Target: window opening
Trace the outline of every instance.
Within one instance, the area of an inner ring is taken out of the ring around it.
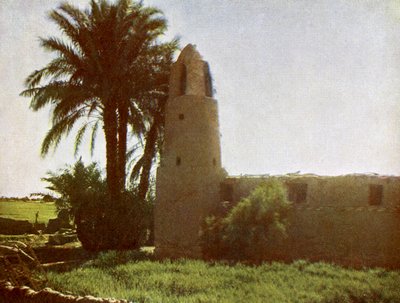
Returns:
[[[182,66],[182,68],[180,80],[180,95],[184,95],[186,94],[187,76],[186,67],[183,63]]]
[[[302,203],[306,202],[307,194],[308,184],[304,183],[294,182],[289,182],[288,184],[287,182],[289,201],[290,201],[294,203]]]
[[[383,187],[382,185],[374,184],[370,184],[369,187],[369,205],[378,205],[382,204],[383,191]]]
[[[212,79],[210,73],[210,71],[208,63],[205,63],[204,66],[204,72],[205,90],[205,96],[209,97],[213,97]]]

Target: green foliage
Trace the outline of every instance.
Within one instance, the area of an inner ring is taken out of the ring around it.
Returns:
[[[69,166],[57,173],[49,173],[49,177],[43,179],[51,184],[48,188],[59,194],[60,197],[56,200],[56,204],[58,211],[67,210],[77,226],[77,231],[78,237],[85,249],[95,251],[109,249],[119,249],[136,248],[143,244],[147,238],[151,222],[152,209],[153,205],[146,200],[139,198],[134,190],[125,192],[121,194],[118,200],[112,200],[107,190],[106,182],[102,176],[101,171],[95,163],[86,166],[80,159],[73,166]]]
[[[69,212],[71,219],[75,219],[78,211],[83,204],[89,204],[94,201],[98,201],[102,197],[106,195],[106,184],[102,177],[101,171],[96,163],[85,166],[80,158],[73,166],[68,166],[63,169],[56,172],[48,172],[48,176],[41,179],[50,184],[47,188],[58,194],[59,197],[56,199],[55,204],[58,212],[59,212],[65,209]]]
[[[287,216],[290,204],[287,199],[286,191],[282,183],[272,178],[257,187],[249,196],[243,199],[222,218],[214,217],[208,217],[202,227],[201,240],[204,256],[207,258],[223,258],[237,260],[250,260],[254,262],[258,262],[265,259],[270,243],[278,241],[286,236]]]
[[[222,217],[208,216],[205,220],[201,228],[200,237],[203,257],[207,259],[213,259],[228,258],[229,247],[223,238],[224,236],[225,225]]]
[[[151,221],[152,205],[145,200],[139,198],[135,192],[126,192],[121,195],[119,200],[112,201],[109,195],[99,196],[95,200],[90,197],[85,202],[79,209],[76,218],[78,237],[85,249],[95,251],[113,249],[126,249],[139,248],[147,240]]]
[[[377,269],[351,270],[325,263],[309,263],[301,260],[289,265],[280,263],[263,264],[259,266],[247,266],[240,264],[229,266],[219,263],[212,264],[200,261],[186,260],[154,262],[141,252],[112,252],[101,253],[97,259],[90,261],[76,269],[64,273],[48,272],[48,286],[63,291],[68,291],[74,294],[126,299],[133,302],[250,302],[343,303],[363,302],[368,303],[379,303],[400,302],[400,294],[398,287],[400,280],[400,272]]]

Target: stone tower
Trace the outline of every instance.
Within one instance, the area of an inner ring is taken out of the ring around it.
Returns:
[[[202,220],[216,208],[219,201],[219,189],[223,176],[221,165],[221,159],[217,102],[213,98],[213,88],[208,63],[204,61],[193,45],[189,44],[182,51],[178,59],[173,65],[171,69],[169,98],[166,109],[165,134],[163,152],[157,172],[155,222],[155,238],[156,254],[161,257],[200,257],[201,253],[198,236]]]

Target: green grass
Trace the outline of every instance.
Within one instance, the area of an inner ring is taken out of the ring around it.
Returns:
[[[9,218],[19,220],[27,220],[33,223],[35,222],[35,216],[37,211],[39,211],[39,215],[38,220],[39,223],[47,223],[49,219],[55,218],[56,214],[55,210],[56,210],[54,203],[50,202],[44,202],[32,201],[28,202],[20,201],[0,201],[0,217]]]
[[[400,272],[381,269],[352,270],[324,263],[308,263],[304,261],[298,261],[290,265],[279,263],[265,264],[257,267],[253,267],[239,264],[232,266],[225,265],[221,263],[212,264],[200,261],[185,260],[157,262],[152,260],[137,252],[109,252],[101,254],[94,260],[88,262],[80,267],[68,272],[49,272],[48,276],[49,280],[48,286],[60,291],[67,291],[81,295],[93,295],[101,297],[111,297],[130,300],[134,302],[308,302],[365,302],[400,302]]]

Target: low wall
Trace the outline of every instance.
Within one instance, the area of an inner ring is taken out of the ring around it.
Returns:
[[[36,232],[34,225],[27,220],[17,220],[6,218],[4,218],[0,217],[0,234],[9,235],[31,234]]]
[[[400,200],[400,177],[373,176],[367,175],[352,175],[333,177],[324,177],[312,175],[277,176],[287,187],[289,196],[293,203],[289,217],[288,238],[279,242],[271,244],[269,254],[271,259],[290,260],[298,259],[321,260],[357,267],[361,266],[395,268],[400,268],[400,214],[398,207]],[[259,184],[269,177],[228,177],[221,185],[221,199],[231,201],[233,205],[246,196]]]
[[[128,303],[128,301],[124,300],[108,299],[98,298],[91,296],[84,296],[86,297],[79,296],[65,295],[61,293],[48,288],[38,291],[36,291],[28,287],[16,287],[12,286],[10,282],[0,282],[0,302],[15,303],[70,303],[74,302],[85,303]]]

